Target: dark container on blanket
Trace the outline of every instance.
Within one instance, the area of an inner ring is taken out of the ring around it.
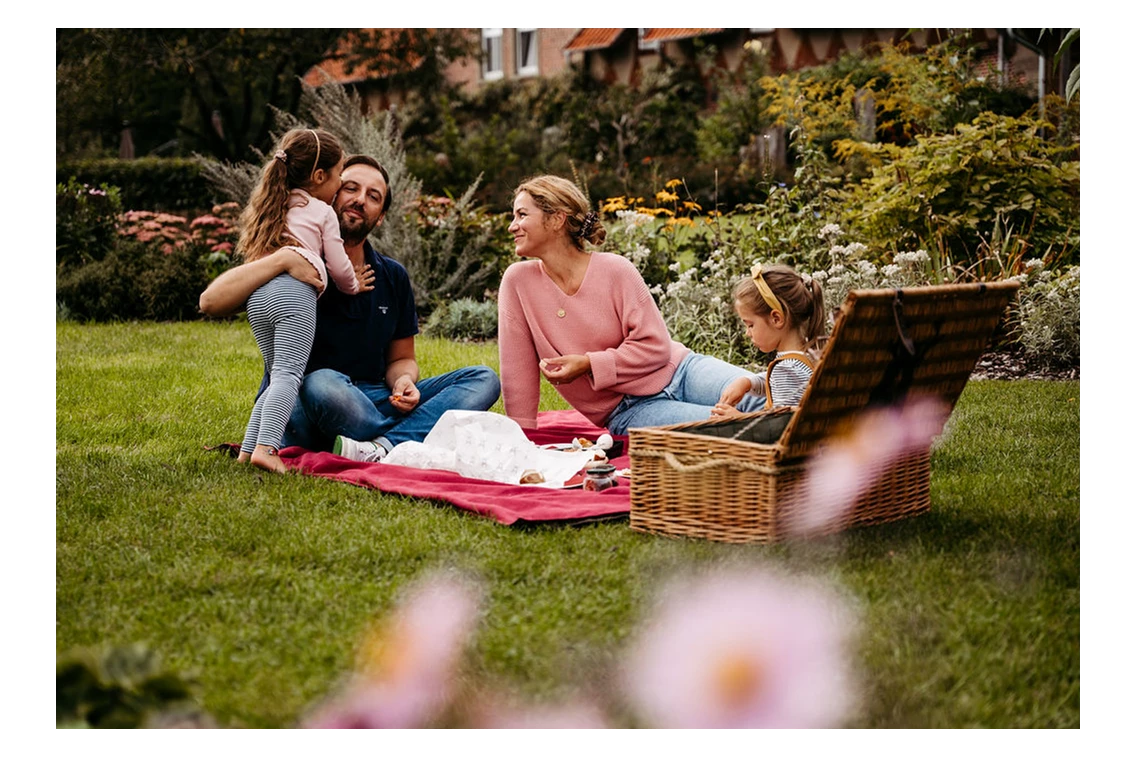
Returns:
[[[610,464],[602,464],[585,468],[586,477],[583,483],[583,489],[591,491],[602,491],[617,486],[617,480],[615,474],[615,467]]]

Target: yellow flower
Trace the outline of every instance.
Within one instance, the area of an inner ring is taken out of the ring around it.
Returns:
[[[626,198],[622,197],[613,197],[605,200],[600,209],[603,213],[613,213],[622,210],[626,210],[627,208]]]
[[[678,179],[672,179],[665,183],[665,188],[671,189],[678,186],[682,184],[682,180]]]
[[[660,202],[677,202],[679,198],[676,194],[664,190],[656,193],[655,198]]]

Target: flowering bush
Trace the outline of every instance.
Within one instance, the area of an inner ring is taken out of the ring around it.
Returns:
[[[1029,357],[1060,367],[1076,366],[1080,359],[1080,267],[1075,266],[1060,274],[1046,269],[1041,260],[1033,259],[1025,263],[1026,272],[1016,277],[1021,283],[1016,313],[1015,337]]]
[[[176,250],[189,247],[200,251],[211,269],[217,269],[214,276],[226,268],[231,262],[238,236],[237,221],[241,208],[235,201],[213,206],[210,213],[201,215],[190,220],[183,216],[160,212],[130,210],[119,217],[118,233],[121,237],[142,243],[155,245],[161,252],[168,255]]]
[[[827,307],[834,317],[850,290],[926,286],[937,282],[956,280],[960,272],[936,267],[932,255],[924,249],[898,251],[884,264],[863,242],[846,240],[846,232],[836,223],[825,224],[815,231],[817,247],[807,256],[754,254],[762,246],[737,244],[769,228],[761,218],[737,212],[713,220],[695,219],[691,234],[679,245],[646,208],[623,208],[616,198],[601,208],[615,214],[617,223],[610,225],[610,236],[618,241],[617,249],[639,267],[656,298],[672,337],[694,349],[742,366],[757,358],[733,309],[729,294],[738,279],[747,275],[753,263],[784,262],[821,283]],[[1045,267],[1043,260],[1022,261],[991,248],[982,268],[999,280],[1017,268],[1026,272],[1013,276],[1021,282],[1019,305],[1008,314],[1006,328],[1031,358],[1058,368],[1077,364],[1079,353],[1079,269],[1075,267],[1060,275]],[[717,227],[718,245],[710,234],[697,235],[712,224]],[[662,267],[667,273],[662,276],[656,273]],[[704,252],[699,247],[714,245]]]
[[[496,290],[505,267],[511,262],[507,218],[499,214],[493,214],[472,204],[476,183],[457,199],[422,195],[418,197],[412,212],[418,233],[414,243],[392,253],[407,269],[415,291],[416,305],[423,316],[431,314],[437,308],[458,299],[481,300],[487,290]]]
[[[71,178],[66,184],[58,184],[56,188],[56,261],[58,266],[78,266],[103,259],[115,246],[117,217],[121,210],[120,190],[116,187],[105,185],[94,187]]]
[[[193,218],[151,211],[129,211],[118,215],[112,247],[102,258],[79,266],[61,267],[57,279],[57,311],[69,318],[100,321],[137,319],[156,320],[178,320],[197,317],[198,296],[212,279],[233,264],[232,252],[237,238],[235,219],[240,210],[235,202],[214,206],[211,213]]]

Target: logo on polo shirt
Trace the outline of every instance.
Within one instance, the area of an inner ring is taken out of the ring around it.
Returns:
[[[382,305],[378,305],[377,308],[385,315],[386,315],[388,310],[388,306]]]

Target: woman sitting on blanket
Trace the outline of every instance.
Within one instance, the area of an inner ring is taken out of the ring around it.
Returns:
[[[499,341],[502,394],[506,414],[524,428],[536,427],[542,374],[567,402],[593,423],[621,436],[630,428],[707,420],[728,386],[736,379],[751,377],[749,372],[712,357],[696,353],[672,339],[651,294],[634,264],[618,254],[587,250],[586,245],[602,245],[607,232],[579,189],[565,178],[545,175],[524,181],[514,192],[513,220],[509,228],[514,237],[516,254],[525,259],[510,265],[502,279],[499,294]],[[749,394],[739,400],[738,410],[746,413],[762,408],[766,399]]]

